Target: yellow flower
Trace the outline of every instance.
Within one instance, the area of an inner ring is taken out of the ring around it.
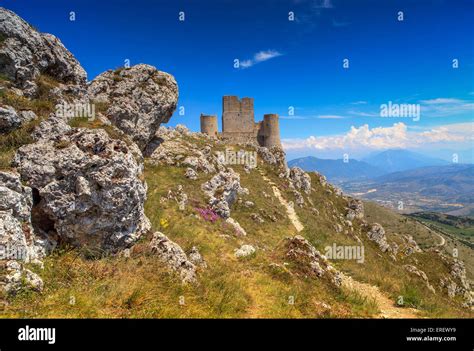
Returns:
[[[169,225],[169,223],[167,219],[163,218],[161,218],[160,221],[160,226],[164,229],[166,229]]]

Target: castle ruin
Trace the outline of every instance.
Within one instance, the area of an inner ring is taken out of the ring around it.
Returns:
[[[222,133],[218,134],[217,116],[201,114],[200,120],[201,124],[201,132],[211,136],[217,136],[219,135],[236,143],[257,142],[260,146],[271,147],[275,146],[281,147],[279,127],[279,118],[277,114],[265,114],[263,121],[255,122],[254,115],[254,98],[245,97],[240,100],[237,96],[223,96],[222,103]]]

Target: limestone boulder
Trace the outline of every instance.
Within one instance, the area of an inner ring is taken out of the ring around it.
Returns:
[[[170,269],[178,273],[183,283],[197,283],[196,270],[196,266],[188,257],[182,248],[176,243],[170,240],[167,236],[160,232],[155,232],[151,241],[150,246],[153,254],[160,260]],[[196,260],[196,253],[194,253],[192,257]]]
[[[75,58],[64,46],[59,39],[52,35],[40,33],[13,12],[4,8],[0,7],[0,73],[12,81],[15,87],[21,89],[24,95],[28,97],[35,97],[38,92],[37,78],[42,74],[52,77],[59,82],[72,85],[85,86],[86,82],[86,72]]]
[[[143,151],[148,144],[155,136],[160,124],[168,122],[177,105],[178,95],[178,86],[173,76],[167,73],[159,71],[154,67],[143,63],[132,67],[114,71],[110,70],[103,73],[97,77],[89,84],[88,91],[90,98],[107,106],[105,114],[111,123],[133,139]]]
[[[129,246],[151,227],[144,213],[144,202],[146,198],[146,183],[142,180],[142,166],[136,159],[131,150],[124,141],[111,139],[104,130],[72,129],[60,134],[21,147],[15,155],[14,164],[20,172],[22,178],[33,191],[34,203],[33,210],[42,220],[38,227],[42,234],[50,237],[57,237],[58,241],[68,243],[75,246],[99,250],[114,251]]]

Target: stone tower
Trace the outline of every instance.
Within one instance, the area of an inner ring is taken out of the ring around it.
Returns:
[[[222,102],[223,109],[222,120],[222,136],[231,138],[237,141],[244,142],[255,137],[254,106],[254,102],[253,98],[244,97],[240,101],[237,96],[224,96]]]
[[[265,114],[261,129],[263,131],[262,136],[263,134],[263,146],[270,148],[276,146],[281,147],[280,135],[279,126],[279,118],[278,114]]]
[[[215,115],[209,115],[201,114],[200,119],[201,128],[201,132],[210,136],[216,136],[218,135],[218,131],[217,116]]]

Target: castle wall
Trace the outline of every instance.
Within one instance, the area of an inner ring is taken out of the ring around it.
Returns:
[[[217,116],[213,115],[207,115],[201,114],[200,119],[201,129],[201,133],[204,133],[211,136],[216,136],[218,135],[218,131]]]
[[[271,147],[276,146],[281,147],[279,124],[279,118],[277,114],[265,114],[263,121],[255,123],[254,118],[254,102],[253,98],[244,97],[240,101],[237,96],[224,96],[222,100],[222,106],[223,110],[222,117],[222,132],[220,136],[230,139],[235,143],[253,143],[257,142],[260,146]],[[214,136],[218,135],[217,116],[201,114],[201,132]]]

